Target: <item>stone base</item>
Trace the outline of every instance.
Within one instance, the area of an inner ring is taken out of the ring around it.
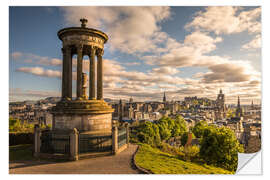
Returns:
[[[101,100],[74,100],[70,101],[68,100],[64,100],[59,102],[56,106],[52,108],[53,120],[53,129],[69,130],[76,129],[81,132],[87,131],[92,134],[107,134],[107,133],[111,134],[112,124],[112,112],[114,111],[105,101]]]
[[[112,116],[111,112],[106,114],[55,114],[54,117],[53,129],[57,130],[55,129],[67,130],[76,128],[79,131],[89,131],[92,133],[97,134],[101,133],[110,132],[111,134],[112,122]]]

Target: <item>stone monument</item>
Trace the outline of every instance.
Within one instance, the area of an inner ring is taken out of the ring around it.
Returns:
[[[104,44],[108,41],[108,36],[101,31],[86,27],[87,19],[80,19],[81,23],[81,27],[71,27],[62,29],[58,32],[58,36],[63,45],[62,51],[63,55],[62,72],[62,99],[52,108],[53,120],[53,124],[52,128],[55,130],[71,130],[75,128],[80,132],[86,132],[89,134],[97,135],[102,134],[112,134],[112,112],[114,111],[103,99],[103,61],[102,57],[104,52]],[[77,75],[76,98],[72,98],[72,57],[77,53]],[[83,56],[87,55],[90,61],[89,70],[89,95],[87,96],[86,87],[87,89],[87,74],[83,72]],[[96,63],[97,60],[97,67],[95,69]],[[97,69],[97,74],[95,71]]]

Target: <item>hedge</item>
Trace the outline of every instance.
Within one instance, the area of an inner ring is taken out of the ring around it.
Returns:
[[[9,133],[9,146],[24,144],[34,144],[34,134],[32,133]]]

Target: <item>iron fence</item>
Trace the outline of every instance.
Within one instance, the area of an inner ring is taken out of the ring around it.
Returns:
[[[118,148],[119,148],[127,143],[127,137],[126,128],[120,128],[122,129],[118,129]]]
[[[96,136],[95,136],[88,134],[79,134],[79,152],[80,154],[84,153],[97,152],[101,152],[112,151],[112,135]]]
[[[58,154],[69,154],[70,152],[70,137],[69,133],[46,130],[47,131],[42,131],[41,136],[41,144],[40,151],[41,153]]]

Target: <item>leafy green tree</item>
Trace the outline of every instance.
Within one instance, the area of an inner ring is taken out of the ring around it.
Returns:
[[[156,145],[156,144],[160,143],[160,139],[159,130],[158,126],[152,123],[147,121],[147,122],[140,124],[138,128],[138,132],[139,132],[137,136],[139,141],[145,143],[152,145]]]
[[[197,123],[196,123],[194,127],[193,126],[192,131],[197,138],[201,138],[203,135],[205,129],[207,129],[208,125],[206,121],[201,121]]]
[[[187,133],[187,128],[184,118],[181,116],[177,116],[175,120],[175,125],[172,130],[172,135],[173,137],[182,136],[186,131]]]
[[[171,132],[169,128],[168,127],[168,123],[165,121],[163,121],[157,124],[159,128],[159,132],[160,134],[161,140],[166,140],[170,138],[171,136]]]
[[[243,148],[239,143],[233,131],[228,128],[223,127],[221,128],[216,127],[212,126],[208,126],[204,131],[201,143],[200,154],[201,157],[209,164],[211,164],[227,169],[231,171],[235,171],[237,167],[238,159],[238,152],[243,152]]]
[[[14,132],[21,131],[22,127],[21,123],[19,119],[17,119],[10,117],[9,120],[9,130],[10,132]]]

